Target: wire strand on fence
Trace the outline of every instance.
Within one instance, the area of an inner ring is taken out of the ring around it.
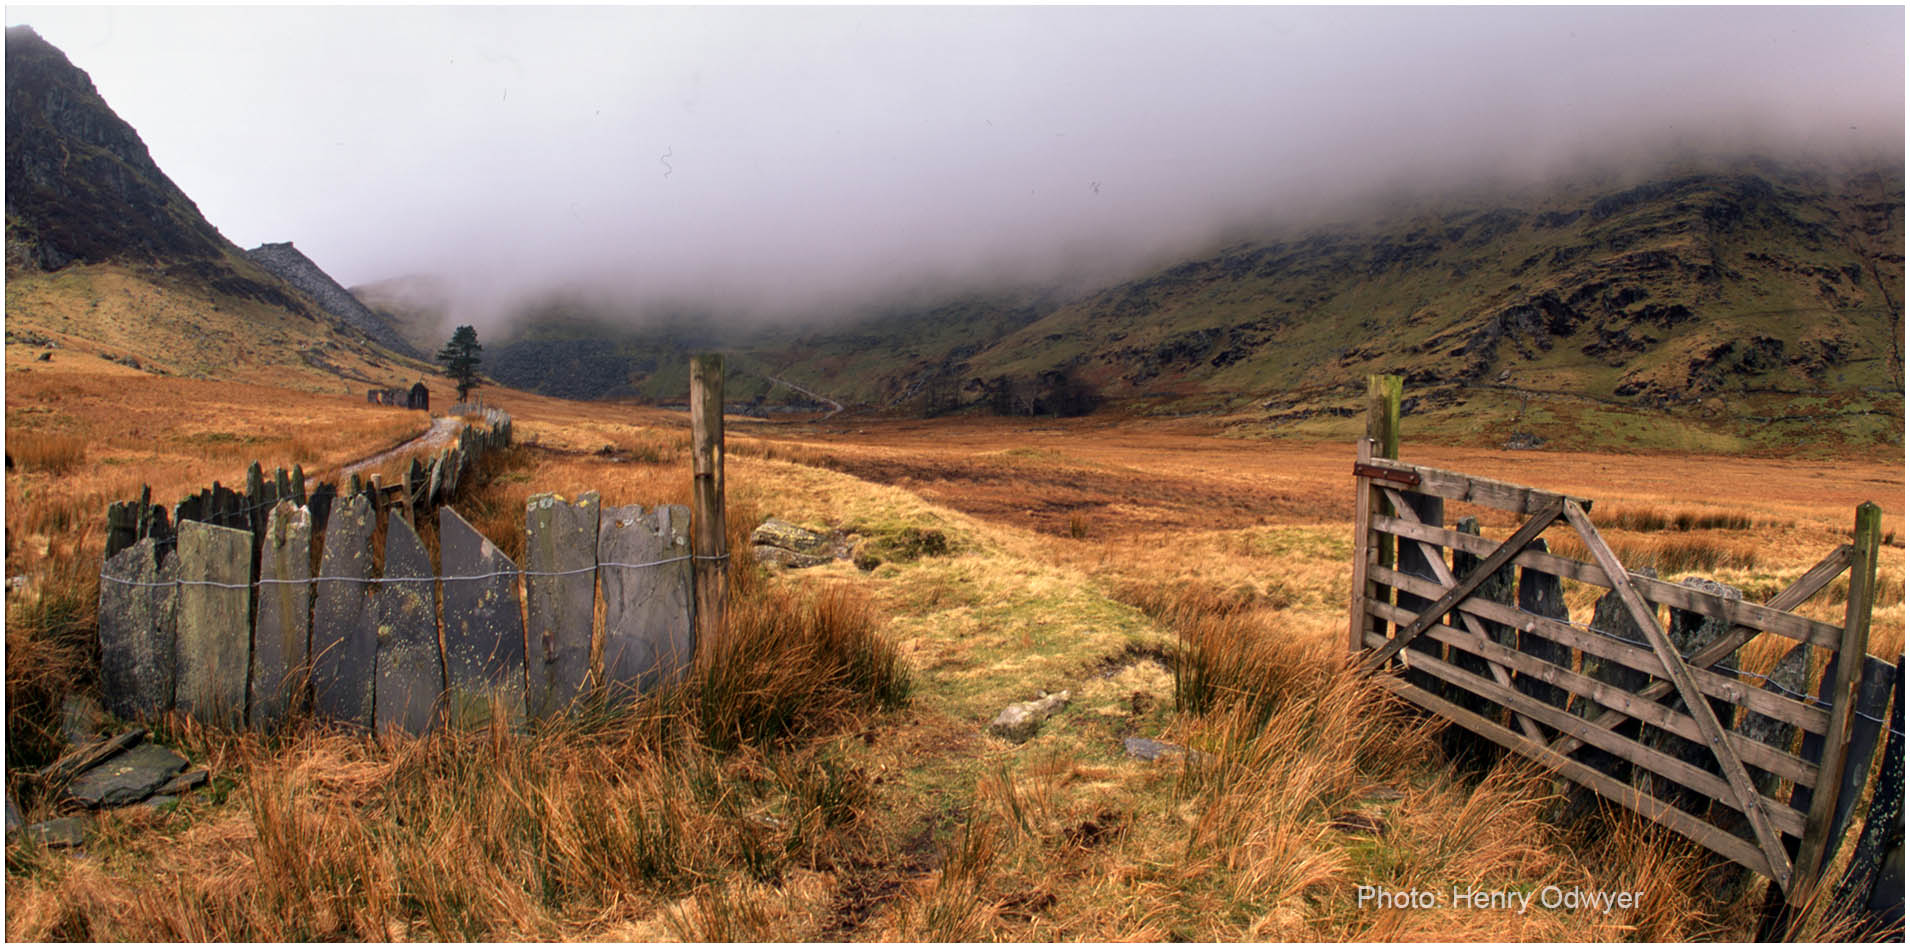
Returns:
[[[505,577],[555,577],[582,574],[604,568],[638,569],[658,567],[692,559],[690,554],[642,563],[603,563],[566,570],[542,571],[521,569],[501,570],[490,573],[464,576],[381,577],[319,576],[296,579],[259,579],[246,583],[225,583],[209,580],[191,580],[179,579],[163,582],[143,582],[102,574],[102,580],[125,586],[149,588],[196,586],[230,589],[248,589],[263,585],[294,585],[324,582],[352,582],[373,585],[402,583],[475,581]]]

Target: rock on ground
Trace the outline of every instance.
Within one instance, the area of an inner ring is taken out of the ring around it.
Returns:
[[[1063,691],[1053,695],[1047,695],[1037,700],[1012,704],[1003,709],[990,725],[990,732],[998,736],[1017,743],[1024,742],[1033,736],[1043,721],[1067,705],[1071,692]]]
[[[153,744],[141,744],[74,778],[66,787],[66,797],[82,805],[93,808],[123,806],[138,802],[149,796],[187,766],[188,760],[168,748]]]

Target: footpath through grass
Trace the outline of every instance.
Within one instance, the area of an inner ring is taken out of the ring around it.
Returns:
[[[269,738],[213,734],[181,723],[159,734],[217,773],[213,788],[162,812],[135,807],[102,816],[80,855],[9,847],[7,933],[13,939],[728,940],[1575,940],[1749,938],[1758,884],[1721,905],[1704,897],[1705,854],[1621,815],[1555,824],[1562,786],[1522,766],[1461,775],[1443,760],[1438,731],[1344,671],[1341,639],[1350,547],[1343,522],[1297,519],[1073,540],[962,514],[905,489],[790,461],[731,455],[732,549],[766,515],[885,539],[940,534],[943,550],[862,570],[850,562],[770,575],[737,556],[738,639],[682,687],[626,712],[600,710],[525,734],[492,732],[385,741],[309,725]],[[478,496],[488,531],[508,527],[531,491],[601,489],[608,503],[679,501],[688,484],[675,450],[638,451],[655,432],[520,421],[526,441]],[[1478,910],[1452,903],[1453,890],[1529,894],[1549,888],[1635,894],[1635,908]],[[1024,744],[989,735],[986,725],[1004,705],[1066,690],[1071,701]],[[1445,894],[1431,909],[1382,909],[1362,886]],[[1160,739],[1192,750],[1147,762],[1126,754],[1124,738]]]

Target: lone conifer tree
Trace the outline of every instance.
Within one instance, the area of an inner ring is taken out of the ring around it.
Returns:
[[[479,355],[482,349],[473,326],[465,325],[456,328],[449,342],[435,357],[445,365],[447,377],[456,381],[459,401],[465,401],[469,390],[481,384],[477,374],[477,367],[481,362]]]

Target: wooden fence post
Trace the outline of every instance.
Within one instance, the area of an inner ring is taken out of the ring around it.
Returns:
[[[693,475],[693,518],[694,590],[697,640],[711,643],[723,625],[727,588],[727,561],[724,474],[723,389],[724,364],[720,354],[708,353],[692,357],[690,369],[690,410],[692,425]]]
[[[1390,592],[1366,580],[1365,564],[1374,561],[1375,552],[1368,543],[1377,543],[1377,564],[1389,568],[1394,564],[1394,542],[1390,535],[1373,536],[1369,519],[1376,514],[1391,514],[1391,508],[1378,487],[1369,484],[1356,499],[1355,576],[1349,634],[1349,651],[1357,653],[1367,648],[1363,635],[1374,623],[1365,611],[1364,599],[1384,597],[1390,602]],[[1399,447],[1399,422],[1402,378],[1395,375],[1374,375],[1368,377],[1365,432],[1359,448],[1357,461],[1362,462],[1374,457],[1397,459]]]
[[[1867,501],[1856,509],[1845,625],[1835,665],[1825,673],[1836,677],[1831,693],[1833,705],[1819,773],[1826,775],[1812,801],[1798,855],[1796,870],[1788,902],[1794,910],[1811,898],[1832,842],[1830,828],[1836,808],[1839,780],[1849,748],[1851,718],[1858,676],[1865,663],[1881,532],[1881,508]]]

